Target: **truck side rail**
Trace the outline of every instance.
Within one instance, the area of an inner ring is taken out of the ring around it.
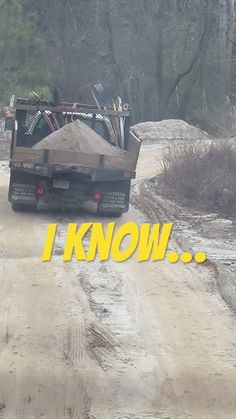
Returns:
[[[55,113],[69,113],[73,114],[80,113],[86,113],[97,114],[105,116],[130,117],[130,112],[128,111],[124,111],[104,110],[100,110],[97,108],[83,108],[79,107],[79,108],[70,107],[62,105],[55,107],[54,106],[40,105],[39,106],[30,104],[24,105],[26,104],[16,104],[15,109],[17,110],[21,110],[29,112],[33,112],[42,111],[40,112],[49,111]]]

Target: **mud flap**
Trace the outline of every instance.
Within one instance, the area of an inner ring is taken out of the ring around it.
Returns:
[[[36,191],[37,187],[38,177],[27,173],[14,170],[11,170],[8,200],[12,203],[31,205],[36,205],[37,203]]]
[[[108,182],[102,184],[102,199],[100,203],[98,208],[99,212],[104,213],[106,212],[111,213],[120,213],[127,212],[129,208],[130,189],[131,183],[130,181],[119,181],[115,182]]]

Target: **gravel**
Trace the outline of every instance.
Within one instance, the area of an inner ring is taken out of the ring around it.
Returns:
[[[184,121],[175,119],[171,119],[158,122],[150,122],[152,121],[141,123],[136,125],[131,128],[137,137],[144,141],[148,142],[154,142],[164,140],[183,140],[204,139],[208,139],[210,138],[209,134],[202,130],[191,125]]]
[[[127,152],[111,145],[99,135],[95,131],[79,120],[76,120],[75,122],[67,124],[62,128],[54,132],[35,145],[34,145],[33,149],[50,149],[80,152],[87,153],[91,153],[102,154],[110,156],[120,156],[127,155]]]

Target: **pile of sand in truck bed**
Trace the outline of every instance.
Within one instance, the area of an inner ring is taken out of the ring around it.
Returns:
[[[102,154],[110,156],[123,156],[128,154],[127,152],[111,145],[99,135],[95,131],[79,120],[73,122],[66,125],[60,129],[54,132],[32,147],[35,149],[41,149],[60,150],[77,152]]]
[[[200,129],[193,126],[182,120],[169,119],[158,122],[146,122],[135,125],[131,129],[137,137],[144,141],[148,142],[152,142],[170,140],[184,140],[201,139],[205,139],[210,138],[208,133]]]

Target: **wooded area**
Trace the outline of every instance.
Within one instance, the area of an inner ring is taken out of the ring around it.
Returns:
[[[26,95],[32,89],[41,92],[43,88],[46,93],[55,85],[61,89],[64,100],[92,101],[90,85],[101,80],[111,97],[121,95],[132,107],[135,121],[156,120],[172,117],[178,117],[203,125],[208,121],[221,126],[227,131],[232,121],[236,99],[236,84],[235,79],[236,67],[235,0],[40,0],[0,0],[0,102],[8,100],[11,94]]]

